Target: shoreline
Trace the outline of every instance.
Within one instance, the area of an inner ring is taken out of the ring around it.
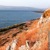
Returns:
[[[17,24],[11,25],[13,26],[8,26],[4,28],[0,28],[0,32],[2,32],[6,31],[10,29],[16,28],[22,26],[24,26],[27,22],[35,20],[36,20],[40,19],[39,18],[35,19],[24,22]]]

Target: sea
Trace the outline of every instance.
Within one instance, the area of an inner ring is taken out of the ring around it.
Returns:
[[[35,19],[40,17],[42,13],[37,13],[32,11],[28,11],[18,10],[0,10],[0,28],[3,28],[14,25],[15,24],[23,23],[24,22]]]

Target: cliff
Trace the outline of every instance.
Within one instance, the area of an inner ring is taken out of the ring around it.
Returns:
[[[43,16],[42,14],[41,18],[34,20],[28,21],[24,23],[12,26],[13,27],[9,27],[4,29],[0,29],[0,50],[48,50],[48,45],[49,47],[48,42],[50,45],[50,42],[48,38],[48,34],[50,34],[50,9],[49,9],[45,11],[44,10]]]

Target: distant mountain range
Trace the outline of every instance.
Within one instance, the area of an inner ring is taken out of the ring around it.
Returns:
[[[0,10],[42,10],[40,9],[29,7],[22,7],[10,6],[4,6],[0,5]]]
[[[39,13],[40,12],[41,13],[45,10],[42,9],[30,7],[21,7],[17,6],[19,7],[15,6],[6,6],[0,5],[0,10],[19,10],[30,11],[38,12]]]

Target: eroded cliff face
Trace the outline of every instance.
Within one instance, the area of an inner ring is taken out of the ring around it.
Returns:
[[[20,24],[18,27],[13,28],[6,31],[0,33],[4,33],[0,35],[0,50],[48,50],[48,42],[49,44],[48,34],[50,34],[50,9],[49,9],[47,10],[43,13],[43,14],[40,19],[36,19],[36,20],[29,21],[25,23]]]

